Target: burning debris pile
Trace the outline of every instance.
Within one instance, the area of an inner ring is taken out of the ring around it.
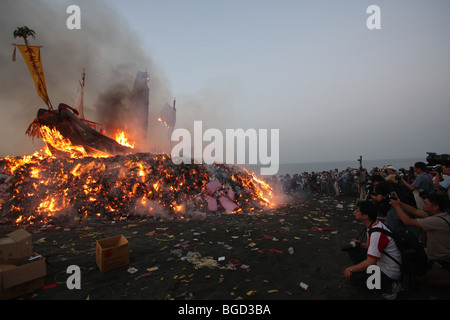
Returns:
[[[27,40],[31,35],[34,39],[35,32],[27,27],[19,27],[14,32],[14,37],[23,37],[25,45],[14,44],[15,50],[19,50],[28,66],[33,77],[38,95],[44,100],[49,110],[39,109],[36,117],[26,132],[29,136],[41,138],[47,143],[47,156],[32,155],[19,158],[0,158],[0,223],[23,224],[113,220],[135,217],[159,216],[171,218],[189,218],[199,213],[224,210],[231,213],[247,212],[273,206],[272,189],[266,183],[244,170],[224,165],[173,164],[169,155],[153,155],[146,153],[132,153],[135,145],[128,142],[124,132],[117,134],[116,140],[105,135],[103,130],[96,131],[99,124],[85,119],[83,109],[85,73],[83,68],[80,101],[76,109],[61,102],[55,111],[48,97],[40,54],[40,46],[30,46]],[[136,79],[132,99],[133,111],[139,120],[148,120],[148,106],[149,102],[148,73],[139,72]],[[175,102],[173,108],[168,106],[160,116],[165,125],[173,129],[176,117]],[[147,121],[139,121],[140,132],[133,135],[146,139],[148,126]]]
[[[0,158],[0,186],[2,198],[0,198],[0,222],[14,225],[82,221],[109,221],[137,217],[146,217],[189,218],[196,214],[222,210],[232,213],[259,211],[273,206],[273,195],[270,186],[245,170],[221,164],[208,165],[188,164],[174,165],[169,155],[152,155],[144,152],[130,155],[101,158],[86,157],[74,158],[59,158],[35,155],[18,158]]]

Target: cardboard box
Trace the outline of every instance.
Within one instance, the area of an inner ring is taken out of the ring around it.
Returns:
[[[46,267],[45,258],[35,253],[31,257],[32,260],[24,259],[22,261],[15,264],[0,264],[0,299],[10,299],[41,288],[44,284],[44,278],[46,275]]]
[[[32,255],[32,237],[30,233],[23,229],[20,229],[15,231],[8,234],[6,238],[0,238],[0,264],[14,264],[15,262]]]
[[[99,268],[102,272],[108,271],[129,264],[129,249],[128,240],[122,235],[116,236],[101,240],[96,241],[96,261]]]

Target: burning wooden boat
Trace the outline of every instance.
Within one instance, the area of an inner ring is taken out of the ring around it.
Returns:
[[[85,119],[83,109],[83,93],[85,81],[85,74],[83,69],[81,103],[79,107],[80,112],[73,108],[63,103],[59,104],[58,109],[54,110],[47,92],[40,52],[41,46],[30,46],[27,39],[30,35],[34,38],[34,31],[26,27],[19,27],[14,32],[14,37],[21,37],[25,40],[25,45],[12,44],[15,46],[13,60],[15,60],[16,48],[20,51],[27,65],[34,80],[38,95],[41,97],[48,107],[48,109],[38,109],[37,118],[33,121],[26,132],[29,136],[41,138],[45,141],[51,154],[61,156],[71,155],[80,156],[106,156],[130,153],[134,150],[128,146],[123,145],[111,138],[110,138],[95,129],[99,124]]]
[[[99,124],[92,122],[83,121],[77,117],[78,111],[65,104],[61,103],[58,107],[58,111],[52,110],[39,109],[37,117],[30,126],[27,131],[27,135],[42,137],[46,143],[52,155],[59,155],[63,156],[72,154],[80,156],[122,155],[129,153],[133,150],[132,148],[122,145],[91,127]]]

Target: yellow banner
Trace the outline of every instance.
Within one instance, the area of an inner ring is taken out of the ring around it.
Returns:
[[[23,57],[29,69],[35,83],[38,95],[42,98],[47,105],[50,106],[46,86],[42,63],[40,57],[40,47],[36,46],[16,45]]]

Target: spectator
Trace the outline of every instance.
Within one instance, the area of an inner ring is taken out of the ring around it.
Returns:
[[[320,179],[320,192],[323,194],[327,194],[329,193],[328,186],[328,179],[329,181],[328,173],[324,171],[322,171]]]
[[[364,199],[366,196],[366,191],[367,177],[367,173],[366,169],[362,168],[358,168],[360,169],[357,169],[357,173],[356,175],[358,192],[360,196],[361,199]]]
[[[446,212],[448,200],[445,195],[432,194],[425,196],[423,210],[417,209],[403,203],[399,200],[390,199],[390,202],[397,212],[399,217],[405,225],[420,228],[426,232],[427,236],[427,256],[432,266],[421,280],[421,283],[432,286],[450,286],[450,215]],[[413,219],[403,211],[405,210],[415,215],[418,219]]]
[[[423,198],[422,196],[428,193],[433,191],[434,187],[431,177],[426,171],[426,166],[424,162],[416,162],[414,165],[414,170],[416,174],[416,178],[412,184],[408,183],[402,176],[401,180],[405,186],[413,192],[416,202],[417,208],[423,209]]]
[[[398,182],[396,178],[396,172],[395,168],[391,165],[389,165],[385,167],[385,171],[386,175],[384,179],[389,182],[395,183],[399,183]]]
[[[339,177],[339,173],[337,167],[336,169],[332,171],[331,176],[332,190],[334,190],[336,196],[339,196],[340,192],[338,183],[337,181]]]
[[[338,182],[341,189],[344,195],[348,196],[352,194],[352,187],[354,180],[353,174],[352,174],[350,169],[348,167],[339,179],[338,177]]]
[[[450,199],[450,191],[449,187],[450,183],[450,160],[442,163],[442,173],[441,173],[434,171],[436,175],[436,177],[434,181],[434,185],[435,189],[439,190],[443,190],[447,191],[449,199]],[[444,179],[444,175],[446,176]],[[443,178],[443,180],[440,179]]]
[[[397,232],[401,229],[407,230],[417,238],[419,237],[418,230],[412,227],[406,226],[399,219],[395,210],[390,203],[390,195],[394,192],[398,195],[403,202],[415,207],[415,201],[414,196],[411,191],[402,185],[384,180],[380,175],[374,175],[372,179],[374,187],[372,198],[375,202],[378,208],[379,215],[386,218],[386,224],[392,232]]]
[[[391,207],[389,200],[389,196],[392,192],[396,192],[402,201],[406,203],[411,205],[415,205],[415,200],[413,195],[411,191],[406,187],[400,184],[394,183],[387,181],[382,177],[378,174],[372,176],[371,179],[374,189],[371,195],[371,198],[385,207],[381,210],[380,215],[386,214]]]
[[[388,197],[391,192],[394,191],[391,184],[384,179],[380,174],[376,174],[371,177],[371,180],[374,188],[372,194],[370,195],[370,199],[374,200],[378,211],[379,216],[386,217],[388,211],[391,207],[389,203],[389,199]]]
[[[350,256],[355,264],[345,269],[344,274],[345,278],[355,284],[359,285],[366,286],[369,274],[366,273],[367,268],[372,265],[376,265],[380,268],[381,274],[381,291],[384,298],[391,299],[395,299],[400,287],[399,280],[401,276],[401,272],[399,264],[392,259],[395,259],[401,263],[401,254],[393,239],[385,234],[380,232],[368,233],[368,243],[360,243],[356,251],[349,251]],[[363,201],[358,203],[357,208],[353,214],[357,220],[362,222],[368,230],[374,227],[383,228],[389,230],[383,223],[377,220],[377,210],[371,201]]]

